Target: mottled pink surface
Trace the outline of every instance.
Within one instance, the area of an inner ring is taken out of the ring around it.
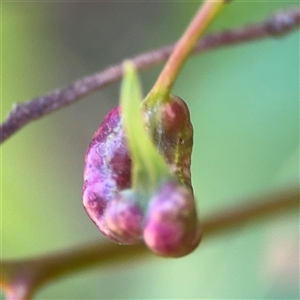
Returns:
[[[120,193],[113,199],[108,204],[105,213],[105,219],[110,230],[118,237],[118,241],[123,244],[130,244],[137,243],[141,241],[143,237],[143,227],[144,213],[137,200],[138,200],[133,190],[127,190]]]
[[[120,121],[120,108],[116,107],[109,112],[94,135],[87,151],[85,161],[83,195],[83,204],[88,214],[93,221],[103,234],[114,240],[118,240],[107,227],[104,217],[104,212],[108,202],[112,200],[118,192],[124,189],[130,188],[131,184],[131,161],[125,139],[123,128]]]
[[[144,240],[148,247],[155,253],[162,256],[174,257],[178,257],[186,255],[193,251],[199,243],[201,238],[201,232],[197,218],[194,198],[191,190],[175,181],[169,180],[163,184],[156,194],[151,198],[150,203],[145,221],[144,230]]]

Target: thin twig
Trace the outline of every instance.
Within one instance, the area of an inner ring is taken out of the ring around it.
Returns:
[[[0,144],[20,129],[30,122],[73,103],[78,100],[119,80],[122,76],[122,64],[118,65],[114,65],[104,70],[83,78],[66,87],[54,91],[44,96],[39,97],[27,102],[16,104],[4,122],[0,125]],[[300,26],[300,11],[298,8],[283,12],[279,12],[267,20],[260,23],[218,33],[207,35],[198,43],[192,54],[198,54],[206,51],[223,47],[261,39],[269,37],[281,36]],[[139,70],[143,70],[154,66],[167,60],[175,45],[170,45],[137,56],[131,59]]]
[[[37,258],[6,261],[1,262],[1,267],[3,274],[7,277],[2,278],[2,284],[4,289],[10,287],[11,299],[17,293],[17,299],[21,300],[30,298],[37,288],[48,282],[59,278],[66,275],[95,265],[108,266],[122,262],[132,260],[136,261],[143,258],[146,255],[151,255],[151,252],[142,244],[134,246],[121,246],[113,243],[107,244],[96,242],[96,243],[75,249],[66,250],[59,253],[46,255]],[[266,217],[271,217],[278,213],[283,214],[289,211],[294,210],[297,214],[299,211],[299,187],[288,191],[279,191],[258,198],[245,201],[243,205],[227,207],[224,209],[203,221],[202,225],[203,229],[204,240],[217,234],[221,234],[226,231]]]

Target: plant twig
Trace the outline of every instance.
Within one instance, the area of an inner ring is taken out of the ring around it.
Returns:
[[[64,88],[58,89],[46,95],[35,98],[27,102],[16,104],[4,122],[0,125],[0,144],[6,140],[16,132],[30,122],[73,103],[90,94],[107,86],[119,80],[122,76],[122,64],[114,65],[104,70],[85,77]],[[200,53],[210,50],[266,38],[268,37],[281,36],[299,27],[300,23],[300,9],[296,8],[285,12],[280,12],[260,23],[207,35],[196,45],[193,54]],[[167,60],[172,52],[174,45],[169,45],[137,56],[131,59],[139,70],[143,70],[154,66]]]
[[[50,254],[35,258],[18,260],[3,261],[1,264],[1,272],[4,276],[1,280],[2,287],[8,291],[11,299],[16,299],[21,300],[30,299],[36,289],[48,282],[82,269],[97,265],[105,266],[109,266],[130,260],[137,260],[141,259],[146,255],[151,255],[150,251],[142,244],[134,246],[122,246],[112,243],[107,245],[96,241],[96,243],[75,249],[71,249],[54,254]],[[219,212],[205,219],[202,224],[204,237],[204,240],[217,234],[221,234],[225,231],[256,221],[260,219],[286,213],[292,210],[299,212],[299,187],[286,191],[286,190],[274,192],[258,198],[245,201],[243,205],[227,207]]]

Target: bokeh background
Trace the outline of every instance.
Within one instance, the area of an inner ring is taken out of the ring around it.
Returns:
[[[195,133],[192,166],[193,183],[201,218],[235,204],[239,204],[251,197],[299,184],[299,30],[283,38],[256,42],[210,52],[190,58],[175,85],[174,93],[184,98],[190,107]],[[1,120],[5,118],[14,103],[24,101],[66,85],[74,80],[145,51],[173,42],[177,40],[200,4],[196,1],[84,2],[9,2],[2,2],[2,79]],[[36,299],[292,299],[299,299],[299,213],[295,211],[227,232],[205,240],[193,254],[181,259],[165,259],[150,255],[143,260],[125,262],[117,266],[85,270],[47,285],[35,295]],[[119,82],[74,104],[28,125],[1,146],[2,156],[1,175],[2,235],[1,256],[5,259],[39,255],[99,240],[106,241],[88,218],[81,204],[82,172],[85,152],[92,136],[106,113],[118,103]],[[294,1],[245,2],[237,1],[230,4],[209,31],[225,29],[258,21],[279,9],[296,6]],[[141,73],[145,93],[149,90],[162,66]]]

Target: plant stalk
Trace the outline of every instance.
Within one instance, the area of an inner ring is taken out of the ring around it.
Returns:
[[[184,63],[187,59],[195,46],[198,40],[225,5],[227,1],[223,0],[205,0],[205,1],[197,13],[176,45],[174,50],[168,60],[153,87],[145,100],[149,104],[161,103],[162,102],[167,101],[168,97],[176,79]]]

